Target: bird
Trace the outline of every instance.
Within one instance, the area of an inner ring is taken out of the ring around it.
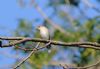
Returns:
[[[40,35],[43,39],[50,40],[50,33],[47,27],[40,25],[42,26],[38,26],[37,28],[39,31]],[[49,53],[51,51],[50,48],[51,50],[51,45],[48,45],[47,48]]]

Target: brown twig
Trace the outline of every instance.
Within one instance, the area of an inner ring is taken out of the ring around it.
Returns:
[[[15,48],[20,49],[26,51],[32,51],[32,49],[29,49],[17,46],[14,46]]]
[[[69,66],[68,65],[64,65],[60,64],[61,67],[63,67],[63,69],[69,69]]]
[[[0,37],[1,40],[20,40],[18,41],[10,44],[4,45],[1,46],[4,47],[10,47],[15,45],[18,44],[29,41],[37,42],[46,43],[51,42],[52,45],[65,46],[76,47],[89,48],[100,50],[100,44],[99,44],[95,42],[67,42],[69,43],[57,41],[49,40],[42,39],[36,38],[28,38],[14,37],[8,37],[10,38],[6,37],[8,38],[4,37]]]
[[[13,69],[16,69],[22,65],[26,60],[32,56],[32,55],[37,49],[40,43],[39,42],[36,46],[36,48],[34,48],[30,54],[25,58],[23,58],[23,60],[16,65]]]
[[[78,69],[85,69],[93,67],[99,64],[100,64],[100,59],[99,61],[93,64],[82,67],[76,67],[68,66],[69,68]],[[66,69],[67,69],[65,65],[63,65],[59,64],[62,66]]]

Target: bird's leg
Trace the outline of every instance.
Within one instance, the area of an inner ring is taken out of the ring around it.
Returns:
[[[49,40],[49,41],[46,45],[47,48],[51,43],[51,40]]]

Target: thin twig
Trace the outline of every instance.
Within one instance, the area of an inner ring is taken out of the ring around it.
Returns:
[[[31,57],[31,56],[36,50],[40,43],[39,42],[36,46],[36,48],[34,48],[32,52],[25,58],[23,58],[23,59],[19,64],[18,62],[18,66],[17,64],[13,69],[16,69],[22,65],[20,64],[23,64],[27,59]]]
[[[69,66],[68,65],[64,65],[60,64],[61,67],[63,67],[63,69],[69,69]]]
[[[96,6],[95,5],[90,3],[89,0],[82,0],[84,4],[91,8],[95,10],[99,13],[100,13],[100,10],[96,8]]]
[[[26,51],[32,51],[32,49],[29,49],[18,46],[14,46],[15,48],[20,49]]]
[[[100,64],[100,59],[99,61],[93,64],[82,67],[75,67],[69,66],[69,68],[78,69],[85,69],[90,68],[99,64]],[[65,68],[63,64],[63,66],[64,68],[67,69],[65,65]],[[61,64],[59,65],[62,66]]]

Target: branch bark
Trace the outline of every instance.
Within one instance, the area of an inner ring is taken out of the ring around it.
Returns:
[[[36,42],[46,43],[51,42],[52,45],[63,46],[76,47],[89,48],[100,50],[100,44],[99,44],[95,42],[70,42],[66,43],[68,42],[64,42],[58,41],[48,40],[37,38],[31,38],[17,37],[0,37],[1,40],[20,40],[16,42],[10,44],[2,45],[2,47],[11,47],[18,44],[29,41]]]
[[[77,69],[87,69],[95,66],[99,64],[100,64],[100,60],[98,61],[93,64],[82,67],[76,67],[65,65],[67,64],[63,65],[61,63],[61,65],[66,67],[63,68],[67,69],[66,66],[70,67],[68,68]]]

